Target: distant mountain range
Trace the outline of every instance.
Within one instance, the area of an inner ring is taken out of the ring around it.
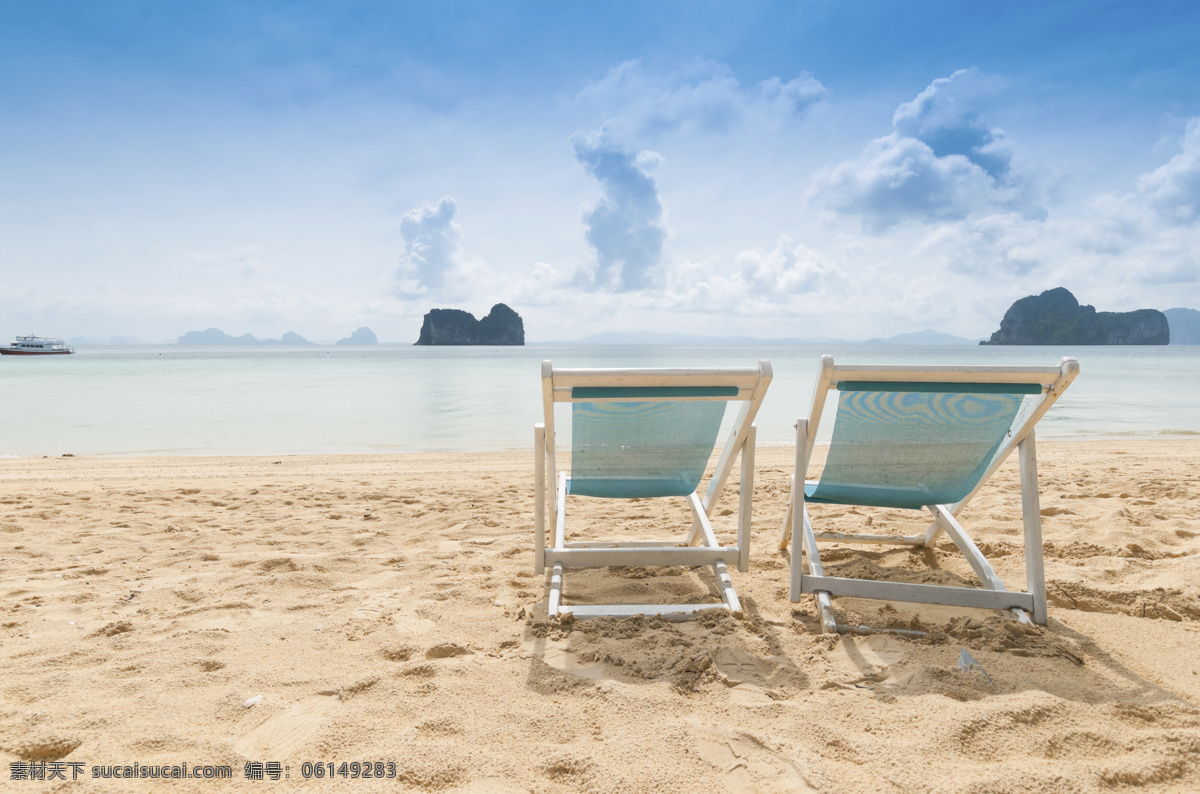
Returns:
[[[266,339],[260,340],[248,333],[235,337],[215,328],[210,328],[203,331],[190,331],[179,337],[176,344],[183,346],[253,346],[257,345],[300,346],[314,346],[314,343],[293,332],[285,332],[280,339]],[[379,344],[375,335],[368,327],[362,327],[353,332],[350,336],[337,341],[336,345],[374,345]]]
[[[1173,308],[1162,312],[1167,317],[1170,329],[1170,344],[1195,345],[1200,345],[1200,311],[1186,308]]]
[[[231,336],[216,328],[210,328],[203,331],[190,331],[179,337],[176,344],[184,346],[234,346],[267,345],[306,346],[313,344],[298,334],[291,332],[285,332],[279,340],[268,339],[260,340],[248,333],[237,337]]]
[[[788,338],[764,339],[741,336],[733,337],[722,337],[686,334],[631,331],[609,331],[593,334],[573,342],[549,343],[549,344],[618,345],[647,345],[776,346],[809,344],[934,346],[939,345],[977,345],[979,340],[960,337],[928,329],[921,331],[896,335],[891,337],[862,340],[851,340],[824,337],[814,338]]]

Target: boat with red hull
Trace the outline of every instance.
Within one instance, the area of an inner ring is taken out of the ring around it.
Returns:
[[[0,347],[0,355],[61,355],[74,353],[73,349],[65,345],[64,340],[56,338],[43,338],[31,334],[26,336],[17,336],[13,342],[7,347]]]

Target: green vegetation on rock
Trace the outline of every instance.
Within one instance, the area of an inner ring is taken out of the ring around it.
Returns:
[[[1128,312],[1097,312],[1093,306],[1080,304],[1073,294],[1065,288],[1060,287],[1017,300],[1006,313],[997,331],[986,341],[979,343],[990,345],[1164,345],[1170,342],[1170,329],[1166,316],[1159,310],[1145,309]]]

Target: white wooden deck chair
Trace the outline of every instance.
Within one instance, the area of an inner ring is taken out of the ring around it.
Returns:
[[[1021,621],[1045,624],[1047,616],[1036,461],[1034,426],[1080,372],[1077,360],[1064,357],[1056,367],[1008,366],[835,366],[831,356],[823,357],[809,417],[798,422],[792,495],[779,542],[780,551],[792,543],[790,601],[799,601],[803,593],[815,593],[824,632],[862,629],[837,625],[831,609],[831,596],[844,596],[1006,610]],[[983,589],[868,580],[827,576],[822,568],[817,542],[828,541],[929,546],[945,531],[983,582]],[[1009,591],[957,520],[958,515],[1015,447],[1019,453],[1027,592]],[[808,502],[928,510],[934,519],[923,535],[849,534],[813,531],[807,508]],[[804,481],[819,421],[830,389],[840,391],[830,449],[819,481]]]
[[[579,617],[649,614],[681,615],[722,605],[711,604],[655,605],[633,604],[568,606],[562,603],[563,569],[617,566],[685,566],[712,565],[724,607],[737,613],[741,608],[726,566],[748,570],[755,433],[753,421],[773,375],[770,364],[761,360],[756,368],[670,369],[555,369],[549,360],[541,363],[545,424],[535,425],[536,506],[535,511],[535,571],[540,574],[551,568],[549,616],[570,612]],[[567,495],[617,499],[679,496],[687,500],[694,516],[690,531],[677,543],[660,540],[613,542],[567,542],[565,515]],[[741,471],[737,545],[720,546],[709,518],[740,453]],[[571,471],[557,472],[557,491],[547,506],[547,485],[556,481],[554,404],[571,402],[572,428]],[[696,491],[712,454],[727,406],[735,401],[742,404],[702,500]],[[554,531],[547,548],[546,525],[548,511]]]

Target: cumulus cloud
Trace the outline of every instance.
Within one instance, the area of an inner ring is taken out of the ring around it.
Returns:
[[[573,100],[575,105],[606,119],[605,126],[611,136],[622,141],[653,139],[667,133],[698,134],[725,134],[744,126],[778,124],[799,115],[828,94],[826,87],[806,71],[786,81],[776,75],[755,85],[744,86],[726,65],[708,60],[698,60],[665,74],[647,74],[638,61],[628,61],[612,69],[600,80],[588,85]]]
[[[995,182],[985,171],[960,155],[938,157],[928,145],[917,139],[893,133],[870,143],[857,158],[840,164],[819,180],[814,194],[840,211],[860,215],[868,228],[878,233],[906,219],[939,220],[962,218],[985,207]]]
[[[1012,146],[1002,130],[986,125],[977,107],[986,93],[986,80],[972,68],[935,80],[914,99],[899,106],[893,116],[893,132],[870,142],[859,155],[817,175],[808,197],[842,212],[860,216],[868,229],[878,233],[906,220],[933,222],[960,219],[979,213],[1016,212],[1029,219],[1045,218],[1045,211],[1033,200],[1034,186],[1027,177],[1014,171]]]
[[[977,218],[970,218],[958,223],[942,224],[935,227],[918,242],[913,251],[916,257],[931,263],[937,263],[949,271],[961,274],[987,277],[996,275],[1023,276],[1038,269],[1047,253],[1043,250],[1046,231],[1040,225],[1031,223],[1016,213],[998,213]]]
[[[1127,193],[1110,192],[1094,197],[1088,204],[1086,217],[1063,224],[1079,260],[1092,272],[1107,273],[1125,283],[1155,286],[1200,284],[1200,178],[1200,117],[1187,124],[1177,153],[1164,164],[1140,177],[1135,190]]]
[[[1162,219],[1174,224],[1189,224],[1200,218],[1200,118],[1194,118],[1187,125],[1180,152],[1159,168],[1142,176],[1138,184],[1139,192]]]
[[[988,127],[980,117],[977,104],[987,91],[984,79],[976,69],[958,70],[949,77],[936,79],[912,101],[900,104],[893,116],[893,126],[898,136],[918,140],[927,145],[935,157],[942,158],[953,155],[961,155],[995,179],[1002,179],[1009,171],[1012,153],[1002,130]]]
[[[1121,282],[1149,285],[1194,284],[1200,280],[1200,224],[1180,222],[1175,211],[1163,213],[1155,195],[1135,193],[1124,195],[1103,195],[1091,202],[1092,214],[1083,220],[1064,224],[1074,251],[1089,273],[1105,275]]]
[[[664,289],[639,293],[626,302],[641,309],[757,318],[809,315],[830,303],[830,296],[847,294],[854,289],[853,280],[845,271],[823,253],[783,235],[772,248],[755,247],[738,252],[731,261],[716,258],[701,262],[679,259],[671,261],[664,269]]]
[[[847,274],[839,267],[814,250],[803,244],[796,244],[786,235],[781,237],[774,248],[769,251],[757,248],[740,252],[737,257],[739,268],[738,276],[747,293],[782,296],[823,293],[838,290],[848,282]]]
[[[457,278],[462,278],[465,265],[461,256],[461,227],[454,221],[458,208],[457,202],[449,195],[434,203],[427,203],[406,213],[401,219],[400,228],[405,250],[401,257],[401,263],[394,276],[394,291],[400,297],[414,297],[440,290]]]
[[[583,207],[585,237],[595,254],[595,264],[579,271],[580,285],[589,289],[620,291],[643,289],[658,284],[663,245],[667,235],[662,205],[656,184],[649,170],[658,160],[657,155],[646,151],[638,155],[615,144],[604,131],[572,136],[575,158],[599,182],[603,195],[600,201]]]

